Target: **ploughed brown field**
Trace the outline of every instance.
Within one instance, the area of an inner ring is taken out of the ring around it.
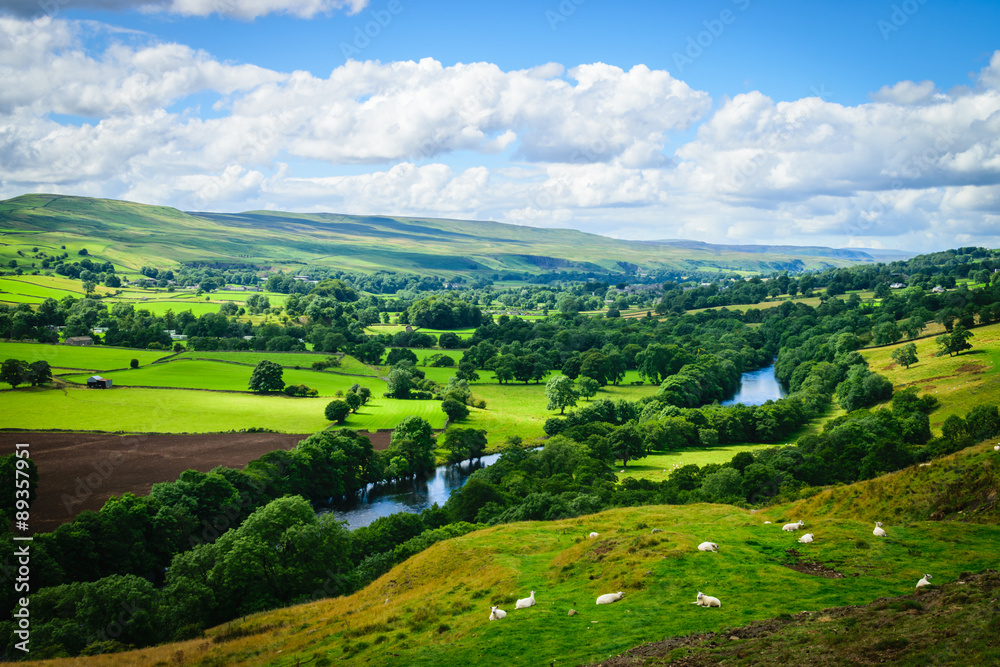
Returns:
[[[30,532],[49,532],[84,510],[99,510],[110,496],[131,492],[137,495],[147,495],[154,483],[176,480],[183,471],[191,468],[205,473],[217,466],[240,468],[270,451],[290,449],[310,434],[243,433],[229,434],[149,434],[119,435],[95,433],[31,432],[0,432],[0,452],[14,452],[16,443],[29,443],[31,457],[37,465],[39,476],[36,498],[30,510]],[[389,432],[368,434],[377,450],[387,448]]]

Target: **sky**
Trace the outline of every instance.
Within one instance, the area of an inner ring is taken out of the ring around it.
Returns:
[[[199,211],[274,210],[489,220],[542,227],[566,227],[623,239],[692,239],[715,243],[812,245],[930,251],[969,245],[1000,247],[1000,3],[993,0],[847,0],[835,3],[794,0],[730,0],[631,2],[560,0],[489,2],[405,0],[1,0],[0,5],[0,200],[35,191],[113,198]]]

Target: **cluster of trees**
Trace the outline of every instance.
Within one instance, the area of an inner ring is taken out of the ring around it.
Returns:
[[[43,360],[35,361],[30,363],[17,359],[10,358],[0,363],[0,383],[5,383],[14,388],[22,384],[27,384],[31,386],[39,386],[50,383],[52,379],[52,373],[49,363]]]
[[[456,292],[445,292],[445,293],[418,300],[399,316],[400,323],[407,323],[422,327],[435,329],[450,329],[480,326],[484,320],[483,313],[479,307],[463,299]]]

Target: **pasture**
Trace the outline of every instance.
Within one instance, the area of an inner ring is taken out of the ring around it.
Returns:
[[[353,595],[267,612],[208,632],[210,637],[230,632],[229,642],[197,640],[121,655],[89,658],[87,665],[123,664],[122,659],[151,664],[182,654],[182,663],[249,665],[346,660],[349,664],[375,664],[391,653],[399,664],[438,666],[481,664],[592,664],[645,642],[738,627],[753,621],[838,606],[865,604],[879,597],[908,595],[923,572],[934,572],[935,583],[954,581],[964,572],[995,566],[995,546],[1000,536],[998,527],[940,522],[910,522],[892,526],[892,538],[873,540],[869,518],[844,515],[806,519],[806,529],[818,536],[812,545],[801,545],[779,525],[795,518],[794,509],[754,513],[728,506],[699,504],[616,509],[563,521],[514,523],[481,530],[433,545]],[[722,608],[707,609],[692,604],[699,589],[722,600]],[[603,607],[593,604],[599,594],[623,590],[623,600]],[[536,590],[536,606],[515,611],[514,601]],[[500,605],[509,615],[500,622],[487,621],[490,605]],[[720,553],[697,552],[696,545],[706,539],[720,544]],[[952,548],[960,525],[962,549]],[[248,629],[242,634],[232,633],[234,627]]]
[[[937,396],[942,406],[930,414],[931,426],[937,433],[945,420],[952,415],[963,415],[976,405],[1000,403],[1000,384],[997,380],[1000,369],[1000,324],[994,324],[970,329],[974,335],[969,341],[973,348],[954,357],[934,357],[939,348],[933,336],[879,348],[861,350],[871,369],[887,377],[893,384],[895,390],[914,388],[919,392]],[[892,352],[910,342],[915,343],[919,361],[908,369],[895,363],[891,358]]]
[[[120,371],[110,377],[118,387],[151,387],[232,391],[248,391],[248,385],[254,366],[215,361],[181,360],[154,364],[134,369]],[[357,380],[364,380],[364,384],[370,388],[373,394],[380,395],[386,390],[385,382],[376,378],[361,378],[325,372],[284,368],[282,377],[286,384],[304,384],[319,391],[320,396],[331,397],[338,391],[346,392]],[[87,374],[63,375],[64,380],[76,383],[86,383]]]
[[[62,345],[52,345],[36,343],[0,342],[0,360],[12,358],[28,362],[43,360],[48,362],[54,369],[78,369],[100,371],[128,368],[132,358],[138,359],[140,364],[145,365],[171,354],[169,351],[143,350],[101,346],[81,347]]]

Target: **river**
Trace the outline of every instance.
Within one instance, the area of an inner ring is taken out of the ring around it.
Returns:
[[[738,404],[753,405],[760,405],[769,400],[776,400],[784,397],[788,394],[775,377],[775,369],[774,364],[742,375],[740,387],[736,394],[731,398],[720,403],[724,406]]]
[[[317,514],[332,512],[338,520],[347,521],[350,529],[369,525],[378,518],[399,512],[418,513],[434,504],[443,505],[453,490],[461,487],[473,471],[497,462],[500,454],[496,453],[475,460],[472,464],[468,460],[459,465],[446,465],[437,467],[433,476],[425,479],[370,486],[366,495],[348,503],[337,503],[333,507],[320,509]]]
[[[381,517],[400,512],[418,513],[434,504],[443,505],[453,490],[461,487],[473,471],[494,464],[501,454],[497,453],[480,458],[472,463],[466,461],[459,465],[447,465],[437,467],[433,476],[423,480],[414,480],[370,487],[366,495],[355,500],[336,504],[330,508],[322,508],[318,513],[332,512],[338,520],[346,521],[351,529],[366,526]],[[784,397],[786,393],[775,377],[773,365],[743,374],[740,387],[735,395],[720,404],[729,405],[740,403],[748,405],[758,405]]]

